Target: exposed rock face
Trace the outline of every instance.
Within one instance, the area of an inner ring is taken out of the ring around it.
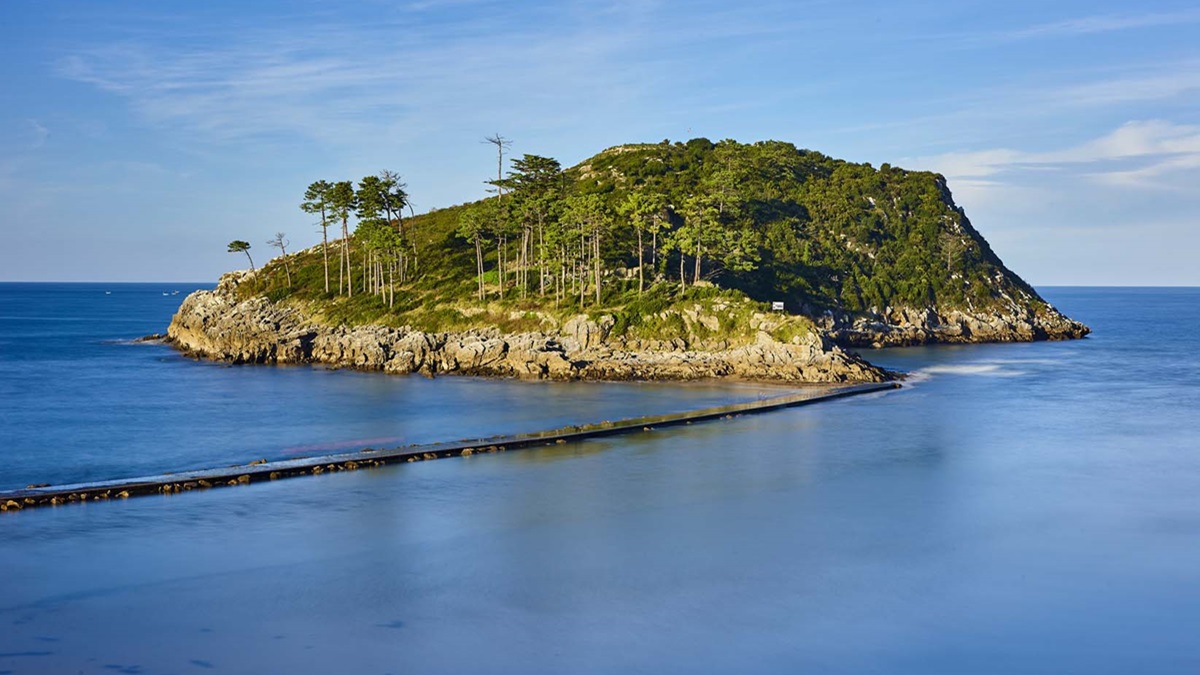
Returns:
[[[815,320],[837,343],[853,347],[878,347],[914,345],[936,343],[1021,342],[1025,341],[1079,339],[1090,333],[1088,326],[1068,318],[1049,305],[1033,305],[1012,303],[1000,312],[966,312],[959,310],[940,311],[935,308],[887,308],[884,312],[855,317],[827,314]]]
[[[580,315],[565,323],[557,333],[531,333],[504,335],[494,330],[476,330],[459,333],[432,333],[380,326],[334,327],[322,325],[294,307],[278,305],[260,297],[238,301],[235,287],[246,273],[225,274],[215,291],[197,291],[185,298],[168,329],[169,342],[187,354],[235,363],[319,363],[333,366],[432,375],[450,373],[527,378],[628,380],[657,379],[681,380],[720,377],[803,382],[870,382],[888,380],[888,374],[815,334],[783,344],[761,330],[748,344],[733,344],[725,340],[689,344],[684,340],[625,341],[609,335],[614,322],[606,316],[596,322]]]

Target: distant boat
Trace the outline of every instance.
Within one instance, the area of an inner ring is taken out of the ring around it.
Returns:
[[[178,290],[176,290],[172,292],[171,295],[178,295],[180,291]]]
[[[163,292],[162,295],[164,296],[166,296],[171,295],[167,292]]]

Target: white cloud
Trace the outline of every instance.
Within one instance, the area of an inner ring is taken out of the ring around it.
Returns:
[[[1093,177],[1104,183],[1115,186],[1175,192],[1192,192],[1196,184],[1195,175],[1200,169],[1200,154],[1192,153],[1170,157],[1135,168],[1095,174]]]
[[[1059,105],[1072,106],[1109,106],[1119,104],[1166,100],[1200,92],[1200,62],[1193,60],[1175,64],[1169,64],[1163,69],[1130,76],[1112,78],[1064,87],[1057,92]]]
[[[401,144],[447,131],[477,133],[503,126],[511,134],[524,123],[523,138],[563,129],[618,128],[618,121],[662,128],[663,121],[738,99],[739,105],[762,109],[771,104],[765,97],[729,96],[729,79],[698,63],[695,50],[721,55],[724,64],[741,53],[767,49],[771,41],[793,43],[798,30],[815,30],[818,19],[801,3],[774,1],[745,6],[707,0],[681,8],[654,0],[618,0],[606,2],[502,3],[491,0],[415,0],[387,7],[367,23],[331,18],[310,22],[291,17],[287,24],[224,32],[211,26],[185,27],[154,20],[150,29],[122,28],[122,42],[82,43],[57,62],[58,74],[125,99],[138,122],[206,141],[229,142],[269,139],[314,140],[343,148]],[[174,25],[175,34],[162,34],[162,24]]]
[[[1094,161],[1108,159],[1165,155],[1193,154],[1200,153],[1200,126],[1177,125],[1161,120],[1128,122],[1109,134],[1083,145],[1071,152],[1066,153],[1065,157],[1079,161]]]
[[[420,1],[410,2],[404,5],[405,9],[416,12],[432,11],[465,6],[496,3],[499,0],[418,0]]]
[[[50,136],[50,132],[48,128],[35,119],[28,119],[27,122],[30,128],[32,139],[30,143],[32,148],[38,148],[44,145],[46,141]]]
[[[636,79],[606,66],[633,37],[614,31],[592,32],[577,26],[549,39],[530,40],[526,34],[507,25],[505,17],[493,15],[472,23],[457,23],[432,35],[389,22],[371,27],[329,27],[297,36],[293,30],[240,35],[220,46],[186,49],[148,39],[82,48],[59,63],[59,74],[126,98],[135,112],[148,123],[227,141],[295,134],[315,140],[358,139],[450,119],[477,116],[488,102],[496,108],[544,105],[547,99],[587,100],[598,90],[615,100],[639,87]]]
[[[1133,15],[1129,14],[1112,14],[1081,17],[1061,21],[1045,23],[1002,34],[1004,38],[1012,40],[1077,36],[1163,26],[1172,26],[1200,22],[1200,10],[1193,9],[1175,12],[1164,12]]]
[[[1200,59],[1159,59],[1114,67],[1075,67],[1054,71],[1047,69],[1011,81],[966,83],[940,98],[923,99],[919,108],[907,116],[881,116],[877,122],[836,127],[830,131],[845,137],[870,137],[875,148],[897,147],[886,155],[867,155],[875,160],[892,162],[912,153],[912,147],[923,147],[929,155],[941,148],[951,152],[938,156],[947,174],[958,174],[957,164],[968,163],[975,169],[1007,165],[1028,155],[1002,145],[995,139],[1009,137],[1009,143],[1034,142],[1045,145],[1054,141],[1045,129],[1082,130],[1125,120],[1164,117],[1194,117],[1195,102],[1200,93]],[[986,150],[961,151],[956,148],[981,146]],[[973,176],[990,175],[972,171]]]
[[[1006,263],[1035,283],[1070,284],[1195,284],[1199,279],[1189,259],[1200,244],[1195,216],[1200,210],[1200,196],[1193,187],[1200,182],[1200,126],[1160,120],[1141,120],[1124,123],[1091,138],[1043,150],[1002,148],[946,153],[915,159],[905,164],[945,174],[955,197]]]
[[[1131,121],[1105,135],[1074,146],[1042,152],[999,149],[965,152],[954,152],[913,160],[912,165],[943,173],[955,185],[967,184],[977,191],[984,191],[1015,180],[1028,179],[1033,172],[1053,171],[1072,176],[1095,179],[1102,182],[1130,187],[1172,187],[1161,179],[1200,168],[1200,126],[1180,125],[1161,120]]]

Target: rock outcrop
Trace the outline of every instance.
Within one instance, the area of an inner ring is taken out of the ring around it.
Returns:
[[[905,346],[938,343],[1024,342],[1029,341],[1079,339],[1090,333],[1088,326],[1068,318],[1049,305],[1040,302],[1023,304],[1012,302],[1000,310],[989,312],[973,312],[956,309],[942,310],[935,308],[888,308],[884,311],[856,316],[827,313],[814,319],[819,327],[837,343],[850,347],[870,347]]]
[[[168,341],[186,354],[234,363],[297,364],[311,363],[395,373],[462,374],[543,379],[676,380],[728,377],[762,380],[824,383],[885,381],[890,375],[814,332],[782,343],[763,329],[747,340],[626,340],[612,335],[613,321],[607,316],[594,321],[585,316],[573,317],[554,332],[503,334],[491,328],[457,333],[436,333],[374,325],[352,327],[324,325],[299,308],[271,302],[260,296],[239,300],[237,286],[246,273],[225,274],[214,291],[195,291],[184,300],[168,328]],[[713,320],[698,316],[697,323]]]

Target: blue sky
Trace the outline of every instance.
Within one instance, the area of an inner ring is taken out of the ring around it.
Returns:
[[[474,0],[223,2],[81,2],[6,0],[0,4],[0,280],[210,280],[244,262],[224,250],[232,238],[250,240],[260,260],[267,257],[266,239],[283,230],[296,248],[314,244],[320,234],[297,205],[306,186],[316,179],[356,179],[388,168],[403,174],[418,212],[480,198],[495,159],[482,138],[498,132],[514,140],[513,152],[554,156],[568,166],[614,144],[695,138],[781,139],[844,159],[940,171],[976,226],[1010,267],[1036,285],[1200,285],[1200,6],[1192,2],[903,1],[871,2],[601,0],[536,2]]]

